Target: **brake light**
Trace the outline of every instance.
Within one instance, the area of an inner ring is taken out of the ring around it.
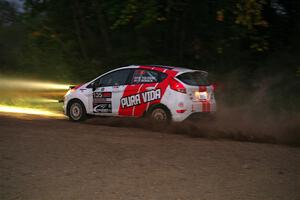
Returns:
[[[186,89],[183,84],[173,78],[170,80],[170,87],[171,89],[181,93],[186,93]]]

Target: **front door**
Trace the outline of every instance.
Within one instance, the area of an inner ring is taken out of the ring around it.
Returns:
[[[92,96],[92,106],[93,114],[98,115],[109,116],[113,116],[118,115],[119,108],[120,104],[120,100],[122,96],[132,71],[132,69],[121,69],[104,75],[95,81],[94,85],[95,83],[96,88]]]

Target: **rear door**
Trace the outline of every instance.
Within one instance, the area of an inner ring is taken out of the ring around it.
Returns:
[[[162,73],[154,70],[139,68],[134,71],[130,83],[126,88],[122,98],[121,97],[121,102],[119,111],[119,115],[130,116],[142,116],[147,109],[148,109],[150,105],[156,102],[160,102],[162,95],[161,89],[158,87],[158,83],[167,76]]]
[[[103,76],[98,79],[94,82],[96,90],[93,92],[92,101],[93,114],[97,115],[101,115],[110,116],[117,115],[120,103],[120,99],[122,96],[124,92],[125,88],[129,81],[129,78],[132,74],[133,69],[119,69],[121,70],[114,71]]]

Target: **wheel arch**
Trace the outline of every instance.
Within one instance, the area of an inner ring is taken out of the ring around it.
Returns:
[[[156,103],[158,104],[154,104],[149,107],[148,110],[145,111],[143,116],[147,116],[152,111],[156,108],[161,108],[165,110],[169,116],[172,121],[172,114],[170,109],[165,105],[161,103]]]
[[[86,110],[86,107],[82,100],[81,100],[78,98],[73,98],[69,100],[67,104],[66,110],[67,116],[70,116],[70,105],[74,102],[79,102],[83,105],[85,110]]]

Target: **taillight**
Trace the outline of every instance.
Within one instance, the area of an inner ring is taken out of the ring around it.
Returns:
[[[170,88],[178,92],[182,93],[186,93],[186,89],[183,84],[176,80],[172,78],[170,81]]]

